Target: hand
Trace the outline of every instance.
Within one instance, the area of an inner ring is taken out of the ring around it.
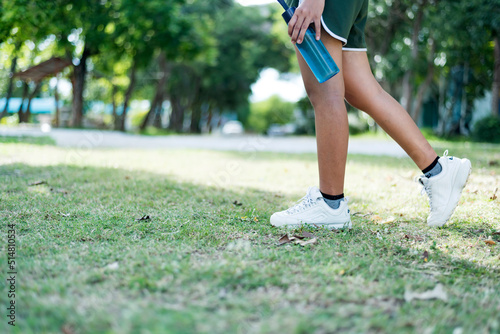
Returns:
[[[300,44],[303,40],[307,29],[311,23],[314,23],[316,34],[316,40],[320,40],[321,26],[321,16],[323,12],[324,8],[325,0],[306,0],[296,9],[294,14],[288,25],[288,33],[291,38],[292,43],[296,43]]]

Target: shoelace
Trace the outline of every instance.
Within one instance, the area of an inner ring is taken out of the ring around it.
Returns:
[[[421,185],[423,186],[421,191],[421,195],[424,195],[424,193],[427,193],[429,200],[430,207],[432,208],[432,192],[430,188],[431,188],[428,182],[424,182],[423,177],[420,177],[418,180]]]
[[[431,187],[429,183],[429,182],[424,181],[424,179],[429,180],[423,175],[421,176],[416,178],[415,181],[419,182],[422,186],[421,195],[424,195],[424,193],[427,193],[429,200],[430,207],[432,208],[432,194]],[[443,157],[447,158],[448,156],[448,150],[445,150],[443,154]],[[453,157],[448,158],[451,159],[453,159]]]
[[[304,197],[297,201],[297,204],[290,208],[285,211],[289,214],[293,214],[298,213],[312,206],[315,202],[310,196],[308,192]]]

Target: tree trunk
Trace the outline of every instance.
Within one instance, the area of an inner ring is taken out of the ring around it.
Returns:
[[[14,74],[16,70],[17,64],[17,59],[18,59],[17,55],[12,59],[11,66],[9,76],[9,81],[7,89],[5,106],[3,110],[0,114],[0,120],[8,114],[8,108],[10,99],[12,95],[13,90]],[[18,50],[13,51],[16,53],[17,51]]]
[[[183,128],[184,116],[184,111],[185,111],[179,99],[174,95],[172,97],[171,95],[171,100],[172,110],[169,123],[168,129],[172,130],[176,132],[182,132]]]
[[[134,89],[135,88],[136,78],[137,63],[136,60],[134,60],[131,68],[129,78],[130,76],[130,81],[129,85],[125,94],[124,100],[123,109],[120,120],[120,125],[119,130],[121,131],[125,131],[125,125],[128,106]]]
[[[211,133],[212,131],[212,126],[213,108],[211,104],[210,104],[208,108],[207,125],[208,133]]]
[[[417,93],[415,105],[413,111],[412,118],[416,123],[420,117],[421,111],[422,111],[423,99],[427,90],[431,84],[434,77],[435,66],[434,63],[434,59],[436,47],[434,40],[430,39],[431,48],[428,59],[427,74],[424,82],[420,86]]]
[[[87,60],[90,55],[90,51],[86,43],[80,61],[80,63],[76,66],[74,66],[73,79],[72,81],[73,85],[72,117],[72,127],[82,127],[83,111],[83,94],[85,86],[85,78],[87,70],[86,63]]]
[[[160,118],[160,128],[161,126],[161,116],[159,116],[164,98],[165,88],[168,76],[168,70],[165,53],[161,52],[158,58],[159,70],[159,79],[157,84],[156,89],[155,95],[152,101],[150,109],[144,119],[140,127],[141,131],[145,129],[149,123],[150,120],[153,115],[155,119],[155,123],[158,123],[158,118]]]
[[[162,128],[162,110],[164,99],[163,93],[158,102],[159,102],[154,114],[153,122],[153,126],[157,128]]]
[[[424,15],[424,9],[427,3],[427,0],[423,0],[419,5],[415,18],[413,29],[411,45],[411,62],[410,67],[404,76],[403,83],[402,95],[402,99],[403,106],[410,115],[412,115],[413,99],[414,77],[414,72],[413,68],[418,58],[418,38],[421,28],[422,22]]]
[[[193,103],[193,105],[191,113],[191,117],[190,132],[193,133],[201,133],[201,129],[200,124],[202,112],[202,107],[201,103],[197,102],[198,103]]]
[[[113,129],[115,130],[119,128],[119,118],[117,114],[117,106],[116,102],[117,86],[113,84],[112,85],[112,97],[111,95],[112,103],[112,111]]]
[[[59,82],[59,75],[57,75],[56,78],[56,82],[54,91],[55,105],[55,116],[53,122],[52,122],[54,127],[59,127],[60,112],[59,103],[59,94],[58,90]]]
[[[495,61],[494,64],[494,77],[492,91],[492,114],[495,116],[500,117],[500,108],[499,104],[500,98],[500,39],[498,35],[494,39],[495,46],[494,49],[494,57]]]
[[[23,117],[26,123],[30,121],[31,113],[31,103],[33,98],[35,98],[39,91],[42,85],[42,84],[41,80],[40,82],[37,82],[35,87],[33,91],[29,96],[27,107]]]
[[[25,100],[28,96],[29,91],[29,87],[27,82],[23,82],[23,91],[21,99],[20,107],[18,111],[18,117],[19,123],[21,123],[25,122],[24,111],[24,102]]]
[[[463,73],[461,97],[461,111],[459,124],[459,128],[460,134],[467,135],[465,136],[469,135],[469,131],[466,127],[467,105],[467,99],[466,86],[468,85],[469,79],[469,62],[466,62],[464,66]]]

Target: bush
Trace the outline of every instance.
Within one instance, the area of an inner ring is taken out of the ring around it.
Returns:
[[[472,135],[472,136],[475,141],[495,143],[500,143],[500,118],[493,116],[489,116],[476,122]]]
[[[265,133],[272,123],[281,125],[289,123],[293,121],[294,104],[289,102],[283,101],[280,97],[275,95],[264,101],[253,103],[250,107],[250,113],[248,119],[248,124],[251,129],[257,132]]]

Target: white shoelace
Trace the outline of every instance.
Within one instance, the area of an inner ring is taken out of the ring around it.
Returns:
[[[286,210],[287,215],[288,214],[295,214],[301,212],[315,204],[315,202],[310,196],[308,192],[304,197],[297,201],[297,204],[290,208]]]

